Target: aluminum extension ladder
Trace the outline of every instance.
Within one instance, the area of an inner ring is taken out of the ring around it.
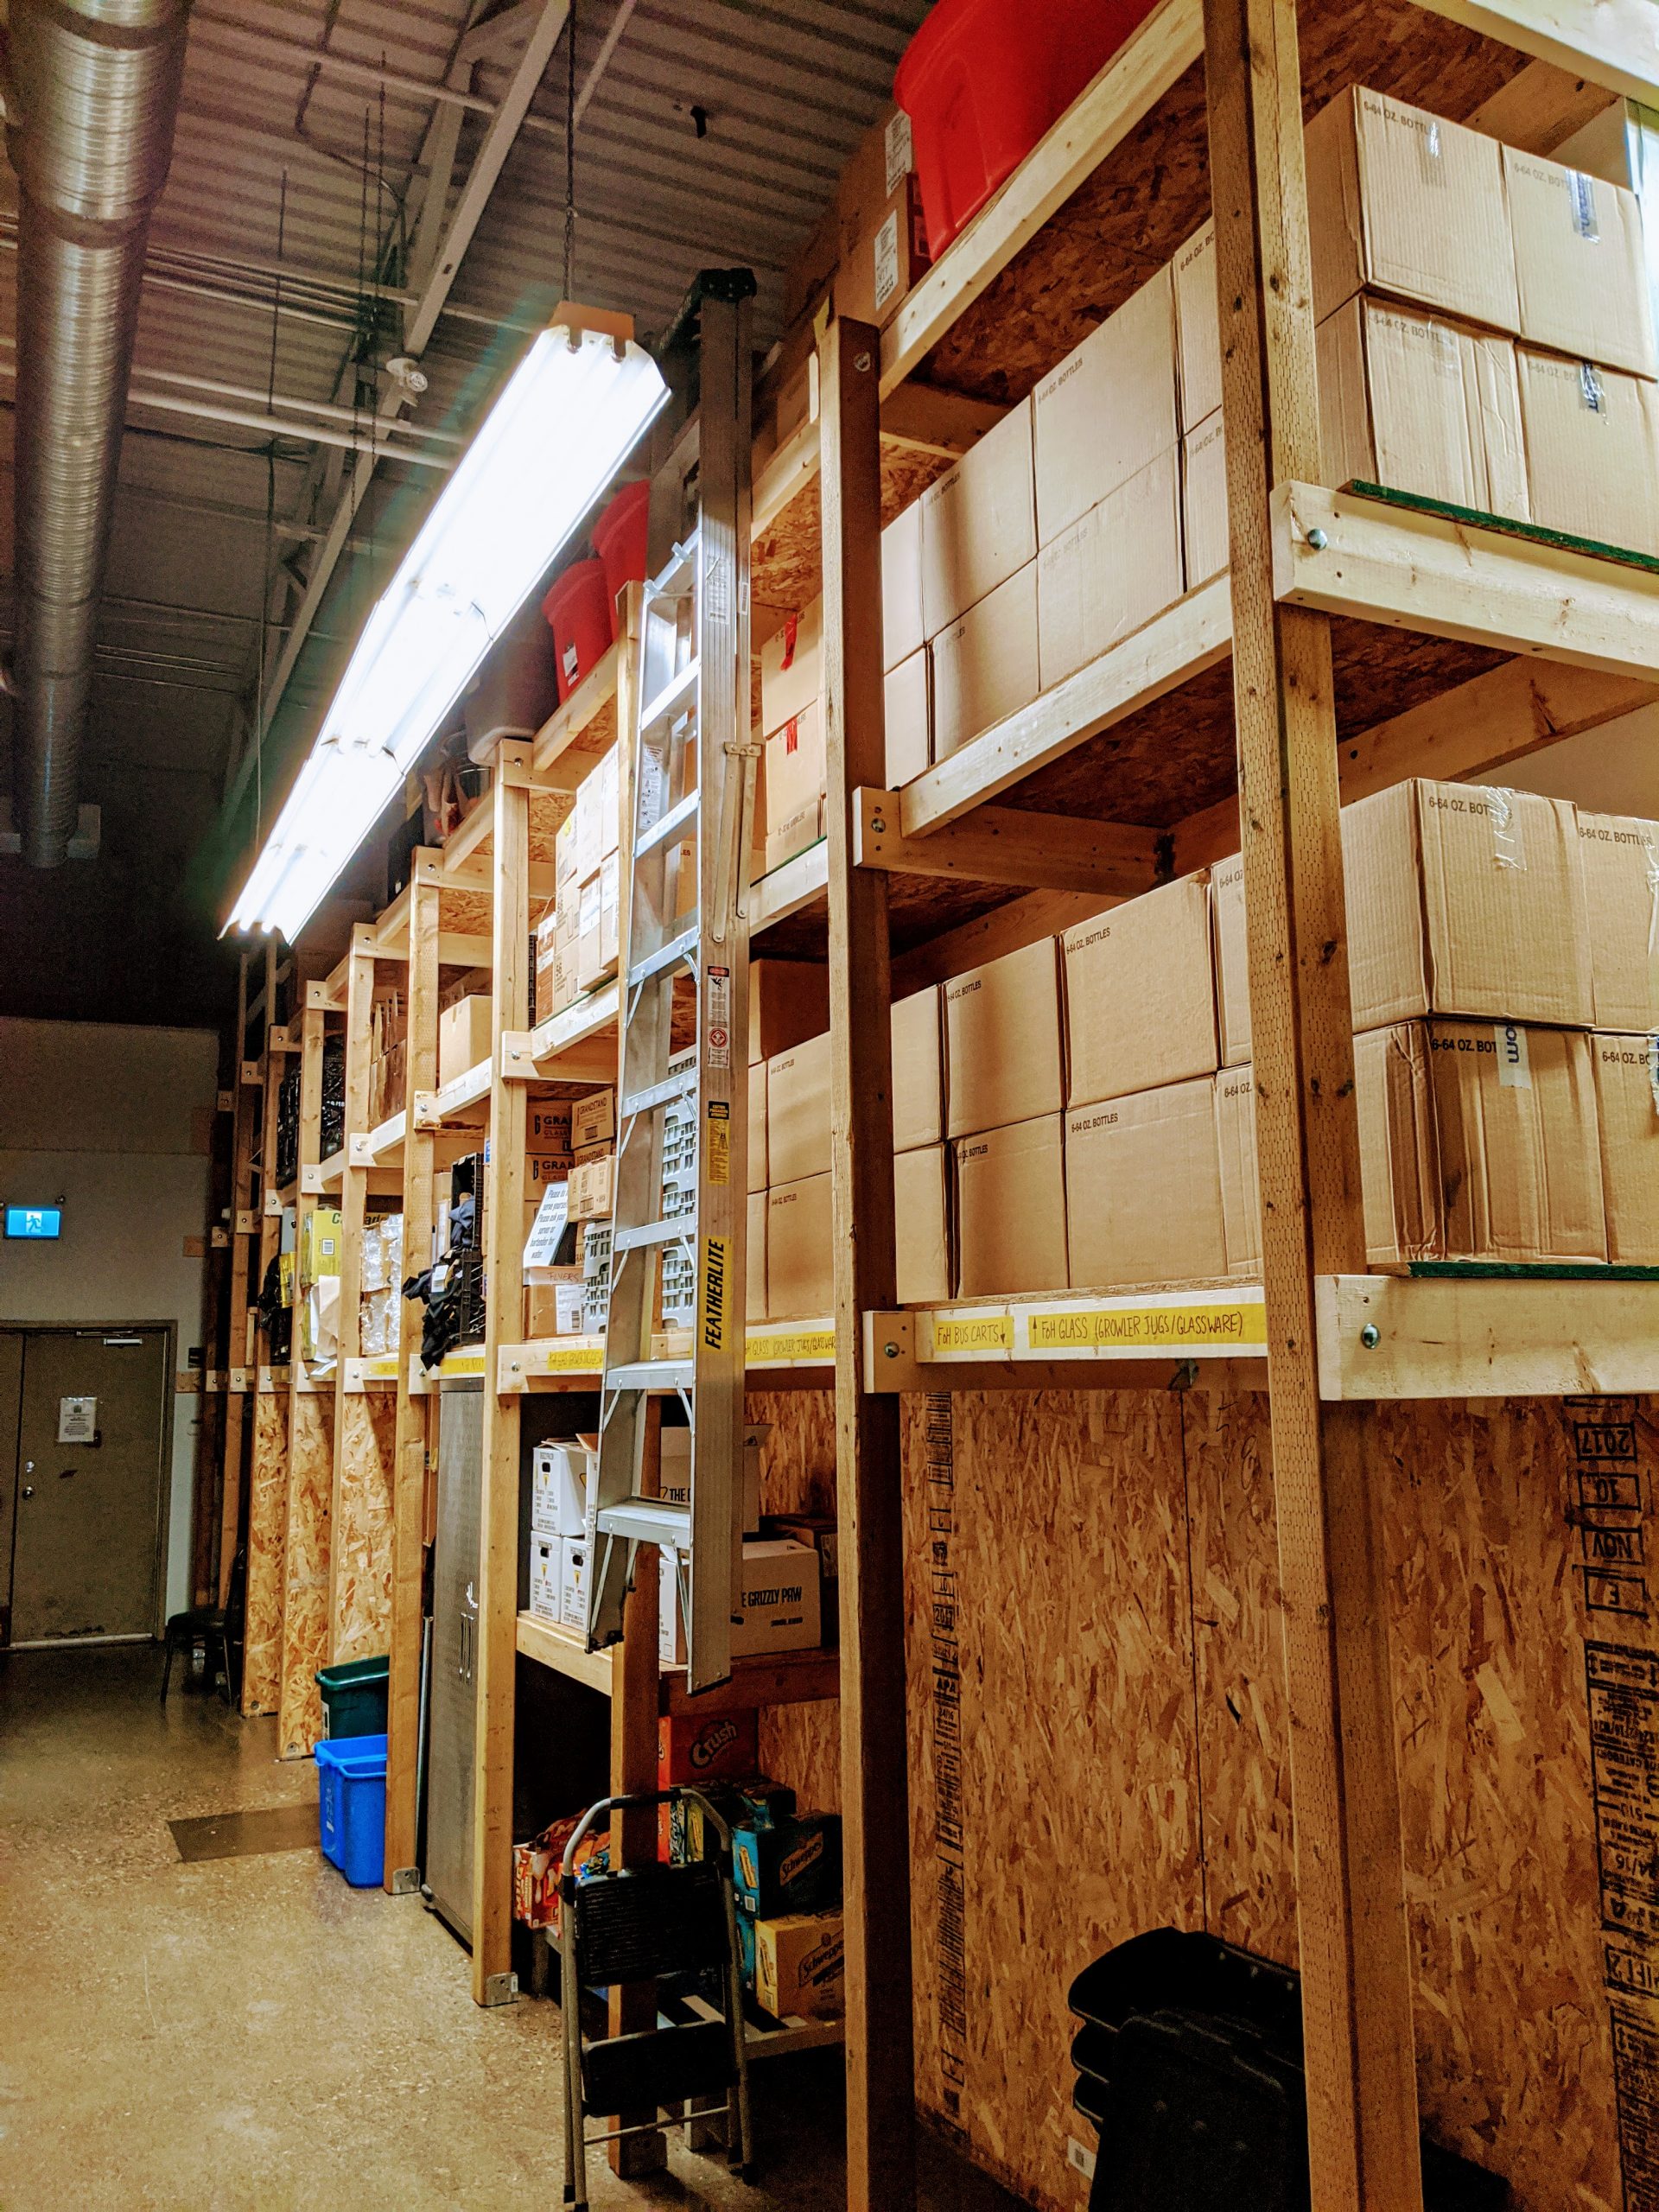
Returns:
[[[640,1546],[671,1547],[676,1554],[692,1691],[727,1679],[741,1549],[746,1308],[748,860],[757,753],[751,733],[749,640],[750,395],[748,272],[741,282],[702,280],[696,526],[645,592],[633,751],[633,828],[627,878],[614,1211],[597,1471],[590,1507],[589,1649],[617,1641]],[[689,1500],[671,1502],[641,1493],[649,1398],[677,1393],[692,1433]],[[693,1049],[674,1052],[675,981],[690,976],[697,1011]]]

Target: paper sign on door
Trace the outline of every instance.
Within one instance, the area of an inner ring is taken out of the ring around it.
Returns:
[[[61,1444],[90,1444],[95,1441],[98,1400],[92,1396],[67,1396],[60,1398],[56,1441]]]

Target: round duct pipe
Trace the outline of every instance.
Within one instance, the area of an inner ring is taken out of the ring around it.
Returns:
[[[60,864],[77,823],[79,760],[89,710],[98,605],[103,582],[149,220],[171,162],[190,0],[11,0],[10,21],[6,148],[20,184],[18,273],[13,668],[16,799],[25,860],[40,868]]]

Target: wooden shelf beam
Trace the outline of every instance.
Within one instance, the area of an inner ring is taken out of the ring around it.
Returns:
[[[1529,1277],[1512,1280],[1466,1280],[1357,1274],[1321,1276],[1316,1289],[1319,1389],[1327,1402],[1604,1395],[1659,1392],[1659,1281]]]
[[[1149,889],[1168,874],[1169,841],[1153,830],[987,804],[924,837],[906,838],[900,829],[900,795],[890,791],[861,789],[854,794],[855,862],[859,867],[957,880],[1088,893],[1106,899],[1126,899]]]

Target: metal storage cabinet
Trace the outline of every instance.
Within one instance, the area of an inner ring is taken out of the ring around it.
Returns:
[[[480,1562],[483,1392],[480,1381],[441,1384],[429,1754],[428,1758],[425,1886],[429,1901],[462,1939],[470,1942],[474,1885],[474,1762],[476,1730],[477,1585]]]

